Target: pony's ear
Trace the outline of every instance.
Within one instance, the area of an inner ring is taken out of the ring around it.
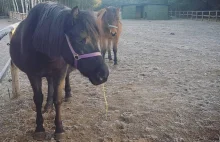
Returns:
[[[109,7],[107,6],[103,7],[106,9]]]
[[[79,10],[78,6],[77,6],[73,8],[71,12],[73,16],[74,19],[77,18],[78,14],[79,14]]]

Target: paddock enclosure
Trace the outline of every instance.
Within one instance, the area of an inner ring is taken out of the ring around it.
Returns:
[[[118,65],[115,66],[107,60],[110,71],[109,79],[105,85],[108,104],[109,105],[108,118],[105,118],[105,104],[101,86],[94,86],[77,71],[72,72],[70,77],[73,97],[71,98],[71,102],[64,102],[62,105],[62,116],[64,128],[66,131],[66,137],[64,142],[219,142],[220,132],[220,22],[185,20],[154,21],[138,20],[122,20],[123,29],[118,48]],[[26,75],[21,72],[19,73],[20,83],[20,96],[15,99],[8,99],[11,92],[10,72],[8,72],[0,85],[0,142],[34,142],[32,136],[35,126],[35,115],[32,89]],[[47,141],[56,141],[52,138],[54,127],[54,112],[43,114],[44,120],[44,124],[47,134]],[[44,101],[46,99],[47,91],[45,78],[43,84]],[[1,42],[1,46],[5,46]]]

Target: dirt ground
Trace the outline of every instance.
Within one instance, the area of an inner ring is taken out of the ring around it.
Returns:
[[[105,118],[105,105],[101,86],[94,86],[85,78],[80,75],[78,71],[74,71],[71,75],[71,84],[73,96],[71,102],[62,104],[62,114],[63,122],[67,137],[63,142],[219,142],[220,132],[220,22],[215,22],[184,20],[154,21],[143,21],[123,20],[123,32],[119,43],[118,54],[119,61],[117,66],[106,60],[109,66],[110,74],[108,81],[105,85],[107,90],[107,98],[109,106],[108,119]],[[35,112],[33,111],[32,90],[26,76],[20,72],[21,94],[19,98],[11,100],[9,98],[11,95],[10,73],[8,74],[0,85],[0,142],[34,142],[32,135],[35,128]],[[48,141],[55,141],[51,137],[54,130],[54,112],[44,114],[44,125],[48,134]],[[43,91],[46,97],[47,88],[45,80],[44,79]]]

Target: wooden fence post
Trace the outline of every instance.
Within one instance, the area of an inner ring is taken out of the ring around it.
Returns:
[[[198,17],[198,12],[196,10],[196,21]]]
[[[18,73],[18,69],[12,61],[11,59],[11,69],[12,83],[12,94],[13,94],[12,98],[17,98],[18,97],[20,93],[19,80]],[[10,40],[11,40],[12,34],[12,32],[9,33]]]
[[[208,21],[210,21],[211,14],[210,10],[209,12]]]
[[[202,22],[204,17],[203,16],[204,14],[202,10]]]

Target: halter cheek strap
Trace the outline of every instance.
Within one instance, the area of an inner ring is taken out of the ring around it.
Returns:
[[[90,53],[81,55],[77,54],[74,50],[70,42],[69,37],[65,34],[66,39],[69,47],[74,57],[74,65],[76,69],[77,67],[77,61],[84,58],[88,58],[97,56],[101,56],[101,53],[99,52]]]

